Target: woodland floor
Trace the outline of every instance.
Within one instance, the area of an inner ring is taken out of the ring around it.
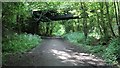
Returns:
[[[49,39],[49,38],[47,39],[43,39],[42,43],[36,47],[32,50],[28,52],[21,54],[9,54],[7,57],[7,61],[5,65],[6,66],[93,66],[91,67],[98,66],[104,66],[108,65],[104,62],[105,61],[91,54],[87,53],[85,49],[81,47],[75,46],[69,42],[65,40],[61,39],[53,39],[55,38]],[[106,66],[105,68],[107,68]]]

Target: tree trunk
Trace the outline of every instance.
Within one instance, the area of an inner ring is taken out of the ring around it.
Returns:
[[[104,15],[103,7],[103,3],[102,2],[98,4],[100,4],[100,7],[101,19],[103,30],[105,42],[106,41],[108,40],[108,34],[106,24],[104,18],[103,14]]]
[[[114,1],[114,6],[116,19],[116,23],[118,27],[118,33],[120,37],[120,31],[119,20],[118,21],[119,18],[117,12],[116,3]]]
[[[101,35],[103,35],[102,28],[100,27],[101,25],[99,19],[98,12],[97,14],[96,12],[97,16],[98,27]]]
[[[120,18],[119,20],[120,16],[120,9],[119,2],[117,2],[118,12],[118,33],[120,37]]]
[[[102,29],[101,26],[102,26],[99,19],[100,19],[98,12],[97,13],[96,11],[97,19],[97,23],[98,21],[97,25],[99,29],[101,35],[103,35]],[[97,8],[95,8],[96,10],[97,11]]]
[[[35,34],[39,34],[39,22],[35,22],[35,28],[34,26],[35,30]]]
[[[49,33],[49,27],[50,23],[47,22],[46,25],[46,34],[48,37]]]
[[[107,17],[109,26],[111,30],[113,36],[115,37],[116,36],[112,27],[112,25],[111,22],[112,24],[111,19],[109,13],[109,5],[108,7],[109,3],[105,2],[107,13]]]
[[[17,21],[18,31],[19,35],[21,32],[21,26],[20,19],[20,15],[18,13],[17,17]]]
[[[81,7],[83,8],[83,30],[85,37],[85,41],[86,41],[88,33],[87,24],[87,14],[85,8],[85,4],[83,3],[81,3]]]

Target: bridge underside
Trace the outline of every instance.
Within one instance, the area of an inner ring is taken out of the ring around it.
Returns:
[[[64,14],[60,14],[54,11],[33,11],[33,18],[36,18],[38,22],[39,21],[45,22],[54,21],[64,20],[73,19],[79,19],[79,16],[74,16],[74,14],[68,13]]]

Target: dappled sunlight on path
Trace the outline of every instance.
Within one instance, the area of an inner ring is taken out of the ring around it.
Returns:
[[[65,51],[61,51],[53,49],[51,49],[51,53],[52,51],[53,53],[57,58],[63,60],[61,62],[65,63],[69,62],[75,65],[81,64],[85,64],[98,65],[105,65],[104,61],[103,60],[98,58],[99,57],[95,57],[95,56],[91,54],[83,53],[73,52],[72,50],[68,50],[66,49]]]

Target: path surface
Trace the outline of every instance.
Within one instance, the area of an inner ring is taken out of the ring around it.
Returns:
[[[41,44],[41,45],[38,46],[34,48],[34,49],[27,53],[23,54],[9,54],[6,65],[11,66],[97,66],[95,65],[100,66],[104,66],[105,64],[103,60],[99,58],[94,56],[94,55],[89,54],[84,51],[83,48],[79,48],[64,40],[60,39],[44,39]]]

